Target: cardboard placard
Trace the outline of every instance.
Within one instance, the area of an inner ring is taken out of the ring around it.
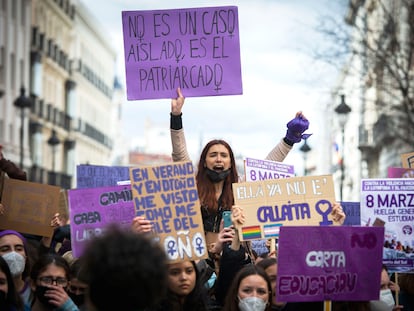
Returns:
[[[240,241],[248,240],[278,237],[280,226],[291,225],[334,225],[332,218],[331,213],[335,199],[333,180],[331,175],[322,175],[320,176],[292,177],[284,179],[277,179],[253,182],[237,183],[233,183],[233,191],[236,205],[242,207],[245,215],[245,224],[238,229]]]
[[[227,95],[242,94],[242,87],[240,53],[238,10],[236,6],[192,8],[144,11],[123,11],[122,15],[127,91],[127,100],[175,98],[177,88],[181,87],[186,97]]]
[[[50,225],[53,215],[58,211],[60,192],[60,188],[55,186],[6,178],[4,181],[4,185],[2,197],[2,202],[4,209],[4,213],[0,218],[0,229],[12,229],[19,232],[49,237],[53,236],[53,229]]]
[[[131,186],[136,214],[138,216],[143,216],[152,222],[154,232],[159,240],[160,245],[165,251],[169,260],[175,262],[186,260],[193,260],[207,258],[207,250],[199,201],[194,172],[194,168],[191,162],[177,162],[159,166],[151,166],[135,168],[130,169]]]
[[[292,226],[281,227],[279,242],[277,288],[277,295],[278,301],[294,302],[311,301],[361,301],[378,300],[382,265],[382,248],[384,228],[380,227],[362,227],[340,226],[331,227],[317,226],[300,227]]]
[[[414,152],[409,152],[411,153],[405,153],[400,156],[401,157],[402,167],[405,168],[414,168]]]

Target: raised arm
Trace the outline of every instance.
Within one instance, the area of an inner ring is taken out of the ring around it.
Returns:
[[[4,158],[2,151],[4,146],[0,145],[0,170],[6,173],[9,177],[13,179],[17,179],[26,181],[27,177],[26,172],[25,172],[11,161],[8,160]]]
[[[281,162],[283,161],[292,148],[294,144],[299,142],[303,139],[307,139],[311,134],[303,134],[309,127],[309,122],[306,118],[301,111],[296,113],[295,118],[287,123],[287,130],[286,135],[270,152],[265,159],[269,160]]]
[[[182,108],[184,104],[185,99],[179,87],[177,90],[177,98],[171,100],[170,126],[170,130],[172,147],[172,157],[174,162],[183,161],[189,161],[190,159],[187,149],[185,137],[182,122]]]

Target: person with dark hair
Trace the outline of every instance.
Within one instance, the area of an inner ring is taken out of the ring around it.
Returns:
[[[399,273],[398,283],[400,287],[399,298],[399,303],[404,306],[404,311],[414,311],[414,273]]]
[[[271,309],[272,286],[269,278],[265,271],[261,267],[251,264],[244,267],[237,273],[227,294],[223,311],[270,311]]]
[[[27,242],[23,235],[16,231],[12,230],[4,230],[0,232],[0,255],[7,263],[11,272],[15,288],[22,298],[25,304],[29,303],[29,299],[31,294],[31,290],[28,279],[30,271],[29,257],[27,251]]]
[[[202,151],[197,166],[196,181],[200,200],[207,243],[210,244],[215,242],[219,233],[223,210],[230,210],[234,202],[232,187],[232,183],[238,182],[239,180],[235,159],[232,149],[228,143],[221,139],[214,139],[207,143]],[[172,156],[174,161],[191,161],[187,150],[182,121],[182,109],[185,99],[179,87],[177,90],[177,98],[171,101],[170,125],[171,131],[172,149],[173,147]],[[271,150],[266,159],[280,162],[284,160],[294,144],[300,142],[302,138],[310,136],[302,133],[309,128],[309,122],[300,111],[298,112],[293,120],[288,123],[288,129],[285,137]]]
[[[159,305],[153,310],[160,311],[207,311],[207,295],[206,290],[201,281],[195,262],[187,260],[181,262],[168,264],[167,273],[168,293]]]
[[[202,151],[198,162],[196,176],[197,187],[199,196],[207,245],[211,248],[217,240],[222,217],[222,212],[226,210],[230,210],[234,202],[232,187],[232,183],[238,182],[239,180],[235,159],[232,149],[228,143],[221,139],[214,139],[206,144]],[[177,98],[171,100],[170,126],[171,130],[172,152],[172,157],[174,162],[191,160],[187,150],[182,121],[182,108],[184,104],[184,97],[179,87],[177,90]],[[295,118],[288,123],[288,129],[285,137],[271,151],[265,159],[276,161],[283,161],[291,149],[294,144],[300,142],[302,138],[307,138],[309,135],[303,133],[309,126],[309,122],[300,111]],[[134,223],[140,231],[145,232],[151,230],[151,226],[150,221],[140,217],[135,217]]]
[[[34,296],[30,305],[31,311],[79,311],[77,307],[68,295],[66,291],[69,283],[70,273],[70,268],[67,262],[60,256],[53,253],[49,253],[39,257],[32,267],[30,275],[31,279],[31,286]]]
[[[383,264],[381,272],[381,282],[379,287],[380,295],[379,300],[374,300],[370,301],[370,307],[371,311],[393,311],[404,310],[404,306],[395,304],[395,293],[400,291],[399,285],[391,281],[389,276],[387,267]]]
[[[86,310],[85,299],[85,295],[89,285],[82,281],[81,280],[81,271],[83,263],[82,258],[78,258],[73,261],[70,265],[70,278],[68,290],[68,295],[78,307],[81,311]]]
[[[20,311],[24,310],[24,305],[22,300],[14,285],[13,279],[8,265],[6,261],[0,256],[0,311]]]
[[[166,254],[155,241],[151,240],[148,236],[121,229],[114,226],[109,226],[104,234],[91,240],[82,257],[83,265],[81,272],[81,280],[90,286],[86,298],[88,310],[103,311],[112,311],[116,310],[129,311],[134,311],[152,307],[158,304],[166,292],[167,288],[167,263]]]

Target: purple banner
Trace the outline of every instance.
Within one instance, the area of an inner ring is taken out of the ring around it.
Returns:
[[[69,212],[70,216],[71,236],[72,251],[75,257],[82,255],[84,248],[91,239],[102,234],[108,224],[116,223],[124,227],[129,227],[135,215],[132,193],[130,184],[123,186],[119,186],[100,188],[74,189],[68,191]]]
[[[382,249],[384,228],[378,227],[354,227],[348,226],[334,227],[314,226],[304,227],[282,226],[280,231],[278,259],[277,294],[278,301],[294,302],[331,300],[336,301],[362,301],[379,299],[380,276],[382,267]]]
[[[105,187],[114,186],[118,185],[118,182],[130,180],[129,175],[129,167],[123,166],[109,166],[87,165],[77,165],[77,188],[84,188]]]
[[[247,158],[245,160],[245,181],[252,181],[272,179],[286,178],[295,176],[294,170],[294,166],[280,162],[259,159]]]
[[[391,178],[414,178],[414,169],[412,168],[403,168],[393,167],[389,167],[388,170],[388,177]]]
[[[181,87],[186,97],[227,95],[242,94],[238,10],[237,6],[194,8],[164,10],[142,11],[123,11],[122,16],[126,73],[127,95],[127,100],[172,98],[176,98],[176,88]]]
[[[341,205],[346,216],[346,218],[343,224],[345,226],[359,226],[361,225],[360,216],[360,202],[340,202]]]

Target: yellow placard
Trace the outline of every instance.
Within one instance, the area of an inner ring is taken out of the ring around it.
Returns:
[[[60,192],[60,188],[55,186],[6,178],[4,182],[2,197],[2,202],[4,209],[4,214],[0,216],[0,229],[12,229],[19,232],[49,237],[53,236],[53,229],[50,225],[50,221],[58,209]]]
[[[238,228],[240,240],[252,240],[278,237],[280,226],[289,225],[301,226],[314,225],[337,225],[332,219],[331,213],[335,199],[334,185],[332,175],[323,175],[319,176],[293,177],[282,179],[273,179],[253,182],[233,183],[233,191],[236,205],[242,207],[245,215],[245,221],[244,225]]]
[[[175,262],[186,260],[194,260],[206,258],[208,254],[206,246],[201,212],[194,172],[194,168],[191,162],[177,162],[158,166],[150,166],[135,168],[130,168],[130,176],[132,193],[136,216],[143,216],[152,222],[153,230],[159,240],[160,245],[165,251],[170,261]]]

